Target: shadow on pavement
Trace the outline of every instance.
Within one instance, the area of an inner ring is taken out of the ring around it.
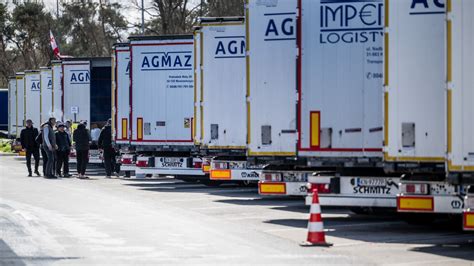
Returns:
[[[0,265],[4,265],[21,266],[31,264],[38,264],[51,263],[56,262],[62,260],[70,260],[81,259],[78,257],[60,257],[38,256],[19,256],[11,249],[9,245],[4,242],[1,238],[0,241]]]

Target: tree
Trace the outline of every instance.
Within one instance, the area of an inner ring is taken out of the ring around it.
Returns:
[[[207,7],[208,11],[207,15],[211,17],[237,16],[243,16],[244,12],[245,0],[208,0],[207,3]]]

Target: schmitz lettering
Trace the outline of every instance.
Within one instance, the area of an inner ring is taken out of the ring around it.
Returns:
[[[379,41],[383,36],[383,0],[362,0],[346,1],[322,0],[320,7],[320,43],[325,44],[350,43],[374,43]]]
[[[173,70],[193,70],[192,59],[192,51],[179,51],[177,52],[142,52],[141,54],[143,57],[141,61],[141,71],[150,71]]]

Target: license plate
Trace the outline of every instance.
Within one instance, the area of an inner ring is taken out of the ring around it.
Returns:
[[[163,158],[160,158],[164,160],[162,161],[166,163],[171,163],[184,162],[184,159],[182,158],[178,158],[167,157]]]
[[[96,150],[90,150],[89,153],[90,157],[99,157],[100,155],[100,151]]]
[[[383,187],[387,186],[387,180],[382,178],[358,178],[356,179],[356,183],[358,186],[373,187]]]
[[[232,169],[245,169],[246,167],[246,162],[229,162],[229,168]]]

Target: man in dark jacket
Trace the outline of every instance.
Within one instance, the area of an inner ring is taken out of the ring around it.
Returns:
[[[107,123],[103,129],[101,130],[98,141],[98,147],[103,150],[104,164],[106,172],[106,178],[110,178],[115,166],[115,150],[112,144],[111,118],[107,122]]]
[[[73,138],[75,145],[77,162],[77,166],[78,178],[82,179],[86,179],[88,178],[85,174],[89,158],[89,153],[91,138],[90,134],[86,127],[83,123],[80,123],[76,129],[73,134]]]
[[[59,123],[57,127],[58,131],[55,133],[56,139],[56,143],[58,147],[56,152],[57,156],[56,155],[57,160],[56,165],[56,174],[58,177],[61,176],[61,168],[63,168],[63,177],[70,177],[69,170],[69,157],[71,146],[71,141],[69,135],[65,130],[65,124]]]
[[[38,169],[39,165],[39,146],[36,139],[39,134],[38,129],[33,127],[33,123],[31,119],[26,120],[26,128],[22,130],[20,136],[20,140],[22,147],[26,152],[26,163],[29,175],[27,176],[32,177],[31,160],[31,156],[33,155],[35,162],[35,175],[40,176]]]

